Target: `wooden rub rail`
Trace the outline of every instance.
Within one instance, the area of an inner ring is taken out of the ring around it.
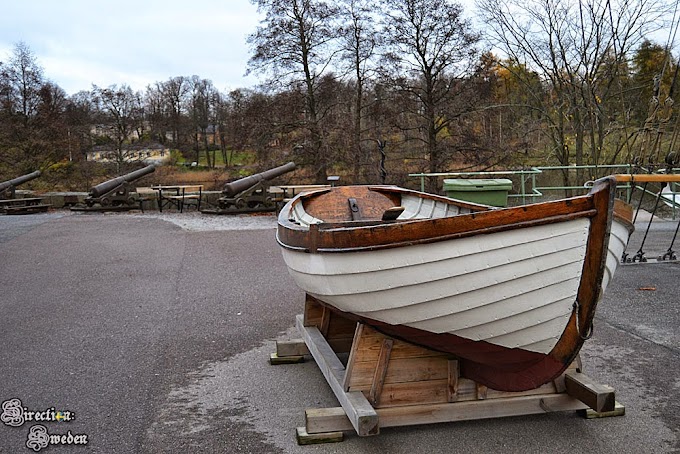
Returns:
[[[680,182],[680,174],[615,174],[614,177],[618,183],[624,183],[628,182],[633,183],[661,183]]]
[[[505,392],[494,390],[461,376],[457,359],[449,355],[433,351],[380,333],[368,326],[347,319],[307,298],[304,315],[298,315],[295,322],[303,340],[281,342],[277,344],[277,352],[271,356],[272,364],[297,362],[306,355],[311,354],[339,402],[340,407],[305,410],[305,426],[297,429],[298,444],[323,443],[341,441],[343,431],[354,431],[360,436],[378,435],[381,428],[426,424],[575,410],[586,411],[589,418],[624,414],[624,407],[616,403],[614,389],[596,383],[580,371],[580,360],[576,361],[557,379],[536,389],[520,392]],[[342,362],[339,357],[348,357]]]

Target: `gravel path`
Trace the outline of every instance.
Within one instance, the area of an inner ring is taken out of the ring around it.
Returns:
[[[191,231],[218,231],[241,230],[258,230],[275,229],[277,225],[276,217],[273,213],[233,215],[211,215],[198,212],[190,212],[180,213],[172,212],[168,213],[148,212],[143,213],[137,212],[117,213],[116,214],[138,218],[157,219],[175,224],[183,229]]]

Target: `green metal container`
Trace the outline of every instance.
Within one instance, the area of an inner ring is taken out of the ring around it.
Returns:
[[[509,179],[445,179],[443,183],[443,188],[447,197],[477,203],[499,207],[507,207],[508,192],[512,189],[512,181]]]

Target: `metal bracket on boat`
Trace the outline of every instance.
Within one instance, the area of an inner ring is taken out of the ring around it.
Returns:
[[[349,207],[351,212],[352,220],[359,220],[361,216],[359,207],[355,198],[348,198]]]
[[[582,340],[588,340],[592,337],[594,329],[593,328],[593,324],[592,320],[585,336],[581,334],[580,329],[580,323],[579,316],[580,308],[580,304],[577,299],[573,304],[573,310],[575,314],[575,318],[576,326],[577,333]]]

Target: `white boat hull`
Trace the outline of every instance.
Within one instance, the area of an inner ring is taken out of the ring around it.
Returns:
[[[284,249],[283,255],[291,275],[297,284],[309,294],[341,311],[392,325],[403,325],[434,333],[448,333],[474,341],[484,341],[508,348],[518,348],[546,354],[554,347],[569,321],[577,294],[588,240],[589,220],[583,218],[570,221],[441,242],[367,252],[351,252],[340,254],[314,254]],[[611,280],[629,237],[625,225],[613,222],[603,287]]]

